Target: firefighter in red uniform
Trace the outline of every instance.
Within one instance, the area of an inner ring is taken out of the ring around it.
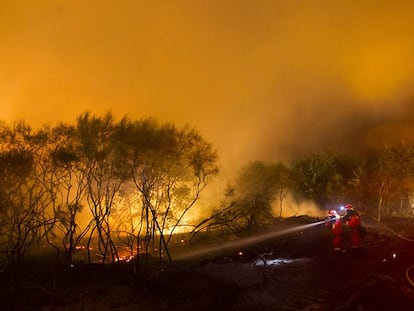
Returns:
[[[333,250],[335,254],[340,254],[343,250],[343,241],[342,237],[343,229],[342,225],[341,218],[337,212],[336,210],[332,210],[329,212],[329,216],[326,222],[326,226],[331,228],[333,240],[332,239],[333,245]]]
[[[345,216],[344,214],[343,219],[348,228],[350,229],[351,233],[350,239],[352,251],[358,253],[361,251],[362,247],[362,243],[360,231],[361,231],[361,222],[359,213],[354,210],[352,205],[347,203],[344,207],[346,211]]]

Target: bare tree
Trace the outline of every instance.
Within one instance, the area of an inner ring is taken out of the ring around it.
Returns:
[[[393,146],[394,145],[387,144],[378,159],[377,168],[374,173],[377,187],[377,220],[381,221],[383,215],[386,214],[391,215],[396,210],[398,210],[400,215],[402,211],[401,203],[405,198],[409,203],[409,197],[414,188],[412,182],[414,175],[414,146],[402,142],[401,144]]]
[[[289,185],[289,168],[281,162],[268,164],[260,161],[250,162],[241,169],[234,182],[226,188],[224,196],[218,207],[213,210],[210,216],[202,220],[193,228],[192,237],[202,230],[207,229],[228,232],[235,235],[248,234],[254,229],[273,220],[272,206],[272,202],[278,199],[280,208],[279,213],[281,217],[282,209],[282,203],[287,194]]]
[[[50,225],[54,220],[53,216],[48,213],[47,208],[50,203],[50,197],[45,189],[43,175],[39,165],[39,158],[41,154],[42,145],[37,138],[38,133],[33,133],[31,128],[23,122],[18,122],[12,127],[2,127],[0,135],[0,167],[1,171],[0,194],[1,199],[0,210],[2,220],[1,233],[1,239],[2,251],[6,256],[8,264],[19,264],[31,250],[34,243],[40,241],[51,227]]]
[[[52,207],[57,220],[56,229],[56,235],[61,238],[61,241],[64,248],[66,263],[70,265],[73,264],[73,258],[76,247],[87,233],[91,226],[92,222],[82,228],[79,222],[79,218],[83,207],[87,184],[86,185],[85,165],[79,154],[80,145],[74,126],[61,124],[49,130],[49,145],[47,157],[51,160],[51,168],[47,174],[49,181],[47,185],[52,201]]]
[[[87,186],[87,200],[90,211],[92,213],[94,224],[90,233],[88,244],[88,257],[90,262],[91,259],[89,250],[93,236],[96,230],[97,236],[97,244],[101,257],[101,262],[106,262],[110,255],[112,262],[119,261],[117,249],[112,237],[112,229],[110,219],[112,210],[119,191],[125,179],[125,168],[123,156],[119,151],[117,137],[117,125],[114,120],[113,116],[109,113],[102,118],[93,116],[89,113],[85,113],[78,118],[77,129],[81,146],[80,153],[85,164],[85,171]]]
[[[281,219],[283,212],[283,202],[290,190],[291,183],[290,178],[291,172],[285,163],[281,162],[270,164],[269,170],[270,168],[269,177],[271,185],[273,185],[275,193],[274,199],[278,200],[279,206],[279,216]]]
[[[164,251],[169,260],[171,260],[168,247],[171,236],[186,214],[195,204],[208,183],[210,176],[217,174],[216,159],[216,154],[210,143],[206,142],[194,129],[186,128],[179,129],[169,124],[160,126],[153,120],[145,120],[136,122],[127,122],[123,125],[124,131],[123,139],[131,167],[131,178],[134,186],[141,199],[141,218],[142,226],[138,236],[139,242],[144,241],[145,255],[150,252],[150,243],[158,239],[158,248],[160,262]]]

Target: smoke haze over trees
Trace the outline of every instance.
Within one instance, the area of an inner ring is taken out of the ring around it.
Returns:
[[[284,216],[289,196],[298,204],[313,201],[322,213],[350,201],[362,212],[374,216],[378,221],[387,216],[413,217],[414,213],[414,145],[408,143],[388,144],[381,150],[375,149],[353,155],[328,151],[313,153],[290,162],[266,163],[262,161],[247,162],[233,181],[229,180],[226,190],[207,204],[199,204],[202,192],[207,189],[212,178],[219,174],[216,161],[218,156],[212,144],[204,140],[196,130],[188,127],[179,128],[170,123],[161,125],[153,119],[133,120],[125,118],[117,120],[109,113],[101,117],[86,112],[78,117],[76,124],[61,124],[34,130],[26,122],[3,123],[1,128],[0,181],[0,208],[1,234],[0,245],[3,263],[18,264],[28,256],[35,245],[42,244],[54,249],[58,257],[70,265],[74,263],[75,250],[81,246],[86,248],[88,262],[115,262],[120,260],[119,248],[127,247],[129,256],[142,254],[146,256],[155,251],[160,260],[173,260],[168,248],[175,233],[192,231],[193,235],[206,230],[219,229],[238,235],[251,232],[265,224],[270,224]],[[202,218],[185,218],[194,209],[201,209]]]
[[[329,210],[350,202],[359,211],[385,225],[390,216],[402,217],[412,227],[414,206],[414,1],[238,0],[98,1],[15,0],[0,2],[0,104],[0,192],[0,275],[3,309],[18,310],[5,302],[18,302],[24,309],[39,296],[53,299],[57,303],[74,298],[80,309],[88,309],[84,297],[89,296],[91,309],[106,310],[99,304],[112,294],[118,302],[121,281],[111,282],[108,277],[108,290],[103,292],[100,281],[90,292],[82,283],[87,278],[108,269],[115,273],[124,268],[134,280],[134,289],[127,288],[139,308],[145,310],[140,300],[150,292],[155,295],[147,309],[181,306],[193,310],[194,303],[221,301],[242,289],[237,285],[223,292],[223,282],[212,283],[209,300],[204,280],[192,268],[184,280],[191,292],[198,287],[199,297],[187,299],[175,281],[164,283],[162,268],[179,266],[179,253],[208,244],[254,236],[266,230],[279,231],[291,220],[318,223],[313,217],[294,217],[304,214],[324,218]],[[249,286],[259,300],[293,294],[305,299],[321,278],[349,272],[333,263],[329,274],[321,264],[316,271],[307,264],[278,283],[279,273],[263,275],[263,286]],[[348,287],[337,295],[348,293],[351,300],[350,284],[341,280],[341,284],[325,283],[323,293],[328,301],[333,300],[331,288]],[[318,244],[321,255],[325,250],[319,239],[304,239],[307,248]],[[162,277],[155,286],[146,278],[149,271]],[[294,243],[287,243],[288,252],[301,249]],[[226,309],[247,305],[242,303],[226,305]],[[302,284],[308,284],[305,291],[296,291]],[[52,295],[59,288],[60,281],[62,295]],[[74,309],[72,303],[61,308]],[[284,294],[281,284],[289,286]],[[165,304],[173,296],[174,304]],[[254,306],[255,301],[242,296]]]
[[[52,122],[73,122],[80,113],[91,110],[100,114],[111,110],[118,118],[124,115],[136,119],[153,116],[162,122],[195,125],[220,153],[219,164],[232,173],[249,161],[285,161],[329,149],[352,154],[373,145],[382,148],[384,141],[398,143],[403,139],[413,144],[414,20],[411,13],[414,9],[413,1],[293,1],[289,0],[225,1],[171,1],[159,3],[145,1],[125,0],[121,6],[115,0],[79,2],[44,0],[31,3],[17,0],[0,2],[1,26],[0,65],[4,73],[0,78],[1,102],[0,120],[26,119],[34,126]]]
[[[192,208],[211,177],[217,174],[216,155],[211,144],[207,142],[194,130],[186,127],[181,129],[169,124],[160,125],[154,120],[131,121],[125,118],[116,122],[110,113],[101,118],[85,113],[79,117],[76,126],[61,124],[53,128],[45,127],[35,132],[26,123],[17,123],[11,126],[2,123],[0,167],[1,171],[0,207],[1,232],[0,247],[5,261],[10,264],[17,264],[24,259],[36,242],[47,243],[58,251],[62,251],[67,264],[73,264],[73,252],[81,243],[86,244],[89,263],[91,259],[90,250],[97,252],[102,263],[119,261],[118,248],[114,241],[121,223],[130,223],[130,228],[122,227],[122,234],[133,238],[135,244],[134,254],[141,248],[147,253],[150,244],[157,237],[160,251],[168,252],[169,239],[164,234],[171,234],[186,214]],[[119,219],[120,215],[125,215],[123,208],[130,209],[129,218]]]

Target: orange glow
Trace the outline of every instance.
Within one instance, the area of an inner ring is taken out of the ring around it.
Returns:
[[[222,163],[222,174],[231,174],[249,160],[284,160],[300,154],[337,146],[345,139],[354,140],[354,133],[349,134],[346,126],[358,115],[363,131],[375,123],[388,123],[387,119],[371,119],[381,112],[395,111],[414,120],[414,113],[407,110],[407,102],[413,98],[414,80],[414,2],[409,0],[393,1],[299,1],[295,0],[221,1],[208,0],[202,1],[174,0],[161,2],[126,0],[121,5],[115,1],[67,1],[41,0],[33,2],[17,0],[0,2],[0,66],[2,70],[0,77],[0,118],[9,121],[24,118],[34,125],[57,122],[72,122],[84,111],[103,113],[110,110],[117,116],[127,115],[133,118],[152,116],[160,120],[196,126],[204,136],[216,146]]]
[[[391,99],[396,96],[407,87],[407,82],[414,77],[414,62],[413,57],[414,53],[414,49],[403,42],[392,42],[388,44],[381,43],[371,45],[365,44],[358,48],[356,52],[345,61],[348,68],[347,78],[355,95],[362,100],[371,102],[376,100]]]

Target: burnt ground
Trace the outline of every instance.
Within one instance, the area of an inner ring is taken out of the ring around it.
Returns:
[[[329,231],[321,225],[283,235],[257,243],[251,243],[241,248],[232,248],[175,263],[166,267],[157,275],[134,276],[131,265],[80,265],[73,268],[58,267],[51,264],[35,264],[25,267],[26,271],[4,271],[0,273],[1,299],[0,310],[159,310],[374,310],[414,310],[414,288],[410,282],[414,275],[414,269],[407,272],[407,268],[414,264],[414,243],[401,238],[370,220],[362,218],[367,234],[364,238],[363,252],[355,254],[350,249],[342,255],[335,255],[330,252],[331,241]],[[394,220],[387,222],[391,228],[409,238],[414,238],[414,219]],[[284,220],[285,227],[301,225],[311,220],[301,217]]]

